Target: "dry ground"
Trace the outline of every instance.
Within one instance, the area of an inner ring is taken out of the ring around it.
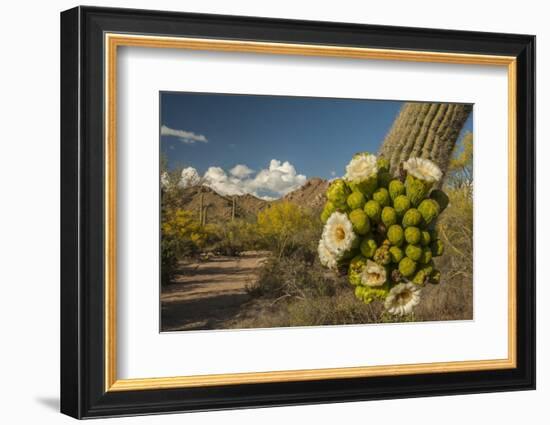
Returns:
[[[181,265],[180,273],[175,282],[162,288],[161,299],[161,321],[162,331],[217,329],[222,328],[239,313],[242,305],[250,299],[245,287],[255,282],[257,269],[269,253],[261,251],[249,251],[243,253],[238,257],[216,256],[206,261],[189,263]]]
[[[181,264],[180,273],[173,283],[162,288],[161,299],[162,317],[162,331],[259,328],[297,326],[314,326],[327,324],[370,323],[387,322],[388,318],[382,315],[382,304],[376,303],[366,306],[354,298],[352,288],[347,287],[333,297],[323,297],[303,300],[252,298],[245,289],[256,282],[258,269],[270,253],[266,251],[248,251],[237,257],[217,256],[204,261]],[[406,320],[423,321],[468,320],[473,319],[473,289],[471,280],[460,276],[450,278],[444,273],[441,285],[427,285],[422,291],[422,302],[415,311],[414,317]]]

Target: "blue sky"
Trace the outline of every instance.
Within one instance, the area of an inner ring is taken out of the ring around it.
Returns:
[[[292,176],[319,177],[327,179],[344,174],[346,165],[354,153],[361,151],[377,152],[379,147],[401,107],[403,102],[348,99],[213,94],[161,92],[161,151],[168,160],[168,168],[193,167],[201,177],[207,174],[223,180],[222,169],[225,173],[228,181],[237,178],[248,180],[253,179],[263,170],[278,172],[292,184]],[[273,181],[273,185],[267,184],[263,187],[257,183],[243,190],[261,196],[279,197],[286,188]],[[246,169],[238,168],[234,174],[229,171],[239,164],[246,165]],[[472,129],[471,117],[464,129]],[[263,178],[267,181],[273,176],[264,172]],[[238,192],[238,188],[234,187],[229,191]],[[212,166],[215,172],[209,173]]]

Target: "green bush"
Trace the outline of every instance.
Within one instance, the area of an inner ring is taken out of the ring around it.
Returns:
[[[262,246],[262,240],[258,235],[257,226],[254,224],[241,219],[236,219],[221,225],[213,225],[212,230],[215,235],[215,241],[210,245],[210,250],[220,255],[233,256],[238,256],[241,252],[260,249]]]

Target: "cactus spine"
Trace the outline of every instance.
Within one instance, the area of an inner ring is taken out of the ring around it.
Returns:
[[[380,154],[390,162],[390,170],[392,174],[396,174],[401,163],[411,157],[419,157],[429,159],[435,162],[445,174],[448,167],[453,150],[461,130],[472,110],[472,105],[466,104],[423,103],[416,102],[412,103],[405,103],[386,137],[380,150]]]

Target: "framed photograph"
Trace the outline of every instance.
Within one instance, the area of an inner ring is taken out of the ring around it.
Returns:
[[[61,412],[81,418],[535,389],[535,36],[86,7],[78,7],[61,13],[61,190],[62,194],[61,363]]]

